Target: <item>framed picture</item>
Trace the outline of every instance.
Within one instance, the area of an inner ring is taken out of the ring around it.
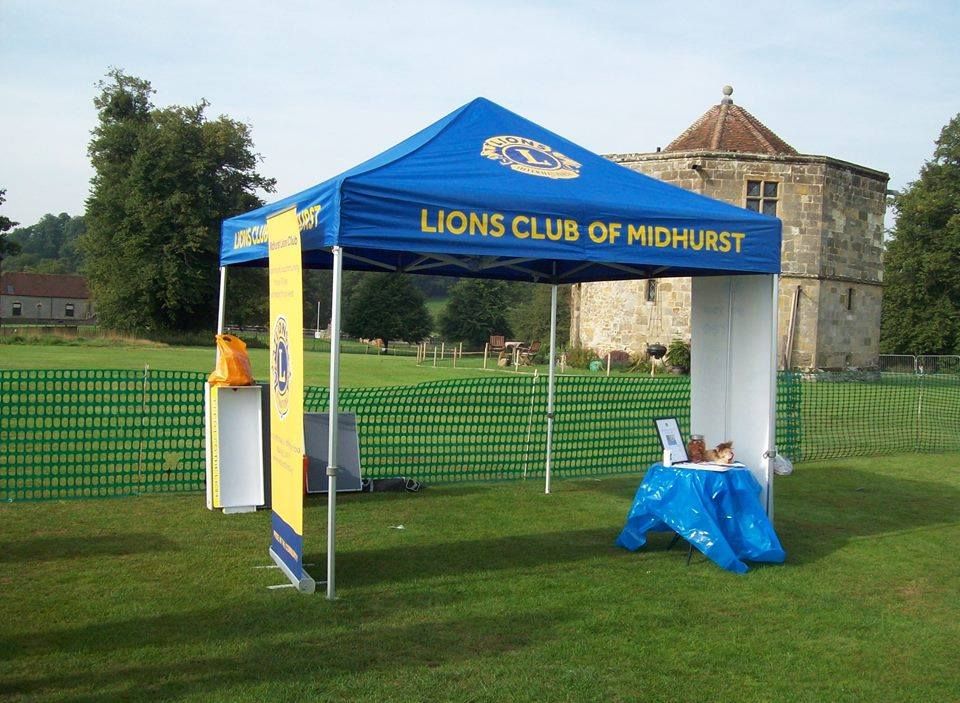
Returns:
[[[682,435],[676,417],[667,417],[665,418],[658,418],[654,420],[660,442],[664,450],[669,451],[672,464],[689,461]]]

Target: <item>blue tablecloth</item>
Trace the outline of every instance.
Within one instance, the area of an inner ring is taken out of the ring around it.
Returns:
[[[744,560],[783,563],[786,555],[759,500],[761,487],[749,470],[734,468],[721,472],[698,469],[666,467],[659,463],[650,466],[638,490],[624,527],[615,544],[630,550],[636,550],[645,545],[647,531],[675,531],[722,568],[739,573],[749,570]]]

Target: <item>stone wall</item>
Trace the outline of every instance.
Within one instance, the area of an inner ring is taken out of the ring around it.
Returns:
[[[879,360],[879,340],[882,287],[878,284],[868,284],[826,279],[820,282],[818,337],[819,341],[815,366],[822,369],[861,368],[877,367]],[[851,308],[847,309],[847,300],[852,290]]]
[[[878,285],[840,281],[782,277],[779,311],[781,335],[781,359],[784,352],[791,311],[797,286],[801,288],[798,303],[799,311],[794,348],[790,360],[790,367],[808,369],[872,368],[877,366],[879,351],[878,342],[882,288]],[[847,310],[847,301],[853,290],[851,308]]]
[[[831,162],[826,164],[824,170],[825,182],[822,224],[822,277],[874,283],[882,283],[882,242],[886,195],[886,180],[878,179],[841,163]]]
[[[647,344],[660,343],[668,346],[673,339],[690,340],[691,287],[689,278],[663,278],[657,280],[657,302],[646,302],[646,280],[576,284],[571,297],[571,343],[595,350],[602,355],[611,350],[623,350],[635,355],[644,353]]]
[[[824,166],[824,196],[821,236],[821,260],[820,303],[818,307],[818,352],[813,365],[818,368],[874,367],[878,364],[880,316],[882,297],[882,247],[883,223],[886,201],[886,178],[842,162],[828,161]]]
[[[778,215],[783,223],[782,270],[779,315],[780,356],[783,360],[796,288],[801,288],[789,365],[801,368],[834,368],[875,365],[878,356],[882,237],[887,174],[822,156],[764,155],[699,152],[612,155],[608,157],[626,167],[695,192],[743,206],[748,180],[778,182]],[[598,350],[623,349],[636,353],[643,351],[647,343],[690,337],[690,279],[660,279],[657,304],[645,302],[645,281],[582,284],[572,304],[571,343]],[[850,287],[854,289],[852,309],[847,309],[846,298]]]

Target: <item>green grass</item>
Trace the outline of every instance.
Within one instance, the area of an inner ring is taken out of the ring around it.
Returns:
[[[142,369],[148,364],[152,369],[180,371],[213,371],[215,357],[215,348],[171,347],[151,345],[122,345],[114,347],[37,345],[1,345],[0,350],[0,368],[11,369]],[[465,369],[453,369],[448,358],[445,365],[437,368],[427,365],[417,367],[415,357],[371,354],[341,354],[341,385],[345,387],[362,387],[412,384],[424,381],[485,375],[479,368]],[[329,353],[310,351],[310,342],[305,342],[305,385],[327,386],[329,378]],[[269,370],[269,357],[267,349],[250,349],[249,354],[254,375],[258,379],[267,379]]]
[[[0,344],[0,369],[143,369],[145,365],[157,370],[211,372],[214,365],[215,347],[175,347],[151,344],[118,344],[112,346],[21,344]],[[425,381],[472,377],[485,377],[492,373],[518,373],[511,367],[498,370],[494,356],[488,359],[487,370],[482,370],[482,355],[463,356],[454,368],[447,349],[447,358],[438,360],[437,368],[433,366],[432,348],[427,360],[418,366],[415,357],[376,353],[371,346],[369,353],[341,353],[341,387],[365,387],[415,384]],[[313,340],[305,340],[304,360],[306,385],[327,386],[329,379],[329,354],[323,351],[312,351]],[[248,349],[254,376],[259,380],[266,380],[269,370],[269,355],[267,349]],[[545,365],[520,367],[520,373],[546,373],[549,366]],[[568,369],[569,374],[585,374],[584,370]]]
[[[434,331],[439,331],[439,319],[449,302],[449,297],[445,297],[443,298],[431,298],[426,300],[425,303],[426,307],[434,322]]]
[[[783,566],[759,566],[742,577],[721,570],[698,555],[687,568],[684,550],[667,551],[668,536],[654,535],[648,548],[632,554],[613,547],[640,476],[556,482],[554,495],[544,497],[540,481],[427,488],[422,494],[348,495],[339,500],[338,602],[267,587],[284,579],[267,568],[268,513],[227,516],[206,511],[198,495],[0,506],[3,540],[0,546],[0,688],[6,700],[387,701],[955,701],[960,685],[955,646],[960,636],[960,577],[953,554],[960,539],[960,454],[842,460],[803,465],[776,485],[776,526],[789,558]],[[324,575],[325,503],[310,499],[305,514],[306,558],[315,577]]]

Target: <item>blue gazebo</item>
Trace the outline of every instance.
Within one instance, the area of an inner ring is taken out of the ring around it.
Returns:
[[[490,278],[551,284],[552,298],[545,491],[549,494],[554,397],[557,286],[564,283],[693,276],[692,423],[702,431],[737,440],[738,455],[748,462],[763,487],[766,510],[772,513],[772,474],[769,463],[774,447],[777,281],[780,270],[781,221],[678,188],[622,167],[486,99],[478,98],[381,154],[310,189],[225,221],[222,226],[220,327],[222,332],[225,271],[230,266],[266,266],[268,258],[266,219],[294,205],[301,233],[303,266],[333,269],[329,457],[336,457],[341,270],[345,269]],[[335,529],[328,530],[328,597],[334,597]],[[334,526],[336,477],[330,477],[329,526]]]

